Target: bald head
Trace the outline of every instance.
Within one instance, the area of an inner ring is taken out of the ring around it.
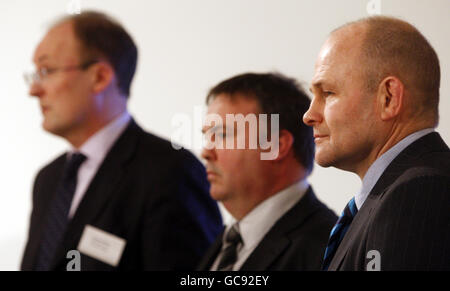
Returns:
[[[380,16],[375,16],[349,23],[333,31],[330,38],[349,39],[357,40],[360,51],[360,60],[363,65],[362,73],[365,80],[367,90],[372,93],[376,91],[381,81],[388,76],[395,76],[403,82],[407,92],[411,98],[408,104],[409,113],[415,117],[431,119],[437,124],[439,117],[438,113],[440,78],[440,67],[437,55],[433,48],[423,35],[412,25],[404,21],[395,18]]]

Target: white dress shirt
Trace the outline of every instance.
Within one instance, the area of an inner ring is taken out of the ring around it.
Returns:
[[[80,167],[78,171],[77,184],[69,213],[69,220],[73,217],[77,209],[85,194],[90,183],[97,172],[105,157],[113,145],[126,128],[131,118],[127,111],[112,121],[92,136],[78,149],[72,148],[71,152],[69,152],[68,156],[74,152],[79,152],[85,155],[87,158]]]
[[[306,192],[309,186],[308,182],[305,179],[282,190],[276,194],[262,202],[243,218],[238,223],[239,230],[243,242],[238,249],[237,260],[233,267],[233,271],[239,270],[250,255],[255,249],[275,223],[298,202],[299,202]],[[221,253],[219,253],[219,254],[209,270],[216,271],[221,258]],[[234,217],[226,228],[225,233],[229,231],[232,225],[236,223]],[[223,251],[225,244],[223,240],[221,252]]]

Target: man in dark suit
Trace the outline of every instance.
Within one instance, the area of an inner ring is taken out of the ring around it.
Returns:
[[[33,208],[31,216],[29,235],[21,266],[22,270],[138,270],[189,270],[194,268],[220,230],[222,225],[217,205],[209,196],[204,167],[193,155],[184,150],[175,150],[169,142],[143,131],[127,113],[126,104],[137,61],[137,49],[131,37],[120,24],[103,14],[95,12],[85,12],[61,20],[50,29],[37,48],[34,55],[37,72],[29,75],[30,95],[38,97],[43,114],[43,126],[46,131],[64,138],[71,144],[72,149],[47,165],[37,175],[33,191]]]
[[[377,16],[364,19],[348,24],[334,31],[323,46],[316,63],[316,68],[311,88],[314,98],[308,111],[304,116],[304,122],[314,128],[316,151],[315,160],[322,166],[332,166],[356,173],[362,179],[362,188],[348,204],[330,235],[329,242],[325,253],[323,270],[450,270],[450,149],[434,130],[438,122],[438,112],[440,77],[439,61],[436,53],[424,36],[411,24],[394,18]]]
[[[226,80],[212,88],[207,98],[208,112],[203,129],[207,142],[201,156],[206,160],[207,175],[211,185],[210,194],[216,200],[221,201],[232,217],[232,221],[218,238],[200,263],[198,270],[319,270],[329,231],[337,219],[334,213],[316,198],[306,179],[313,167],[314,146],[311,129],[301,123],[300,117],[308,108],[310,101],[295,81],[278,74],[255,74],[249,73]]]

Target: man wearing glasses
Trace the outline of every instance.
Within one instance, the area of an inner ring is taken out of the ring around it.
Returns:
[[[30,86],[30,95],[37,97],[43,116],[43,129],[69,141],[72,149],[45,166],[37,175],[33,190],[33,207],[30,223],[29,236],[21,266],[22,270],[67,270],[73,249],[79,252],[79,265],[74,269],[89,270],[188,270],[193,268],[221,229],[221,218],[216,203],[209,197],[205,171],[200,162],[189,152],[183,150],[175,151],[169,142],[145,132],[137,125],[127,112],[127,101],[137,61],[137,49],[131,37],[120,24],[103,14],[95,12],[85,12],[61,20],[52,27],[37,47],[33,59],[38,71],[25,76]]]

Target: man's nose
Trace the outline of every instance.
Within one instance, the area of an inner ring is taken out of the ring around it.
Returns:
[[[215,153],[214,149],[209,149],[205,147],[202,149],[201,156],[201,157],[207,161],[210,161],[215,159]]]
[[[30,96],[34,97],[38,97],[39,98],[43,95],[44,91],[44,89],[41,84],[34,81],[35,82],[32,82],[29,88],[29,92],[28,92]]]
[[[309,109],[307,110],[303,116],[303,121],[306,125],[311,126],[312,126],[316,123],[320,123],[322,120],[322,114],[321,114],[319,109],[319,105],[315,99],[316,98],[314,98],[310,105]]]

